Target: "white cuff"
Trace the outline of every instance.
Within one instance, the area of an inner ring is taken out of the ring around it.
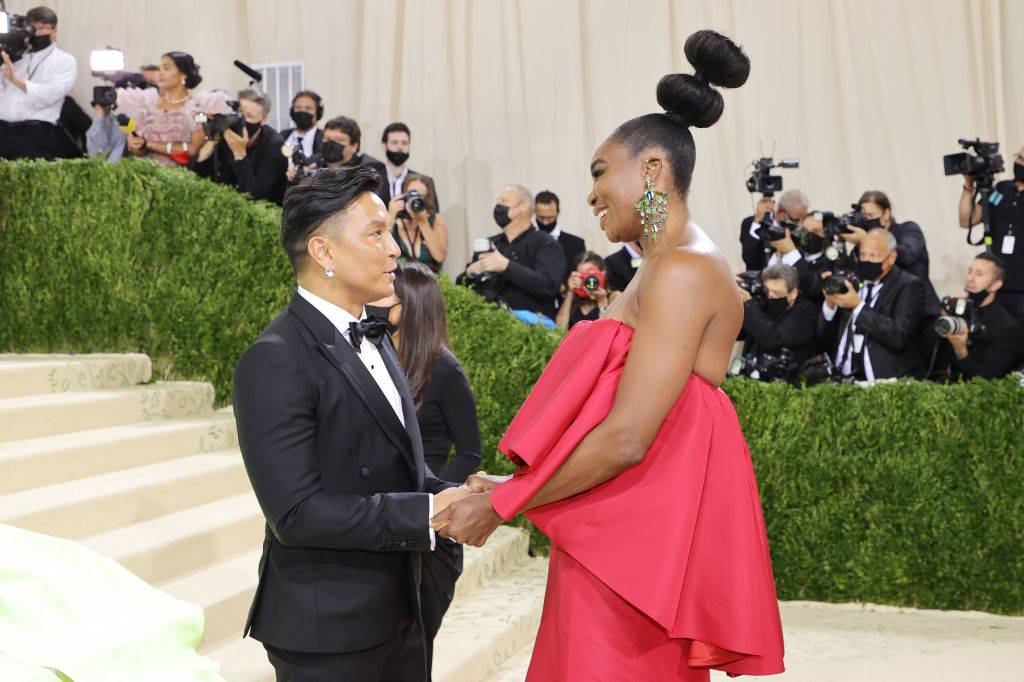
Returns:
[[[430,550],[434,552],[436,541],[436,535],[434,530],[431,525],[432,518],[434,514],[434,494],[428,494],[428,526],[430,538]]]
[[[760,239],[760,235],[759,233],[761,224],[759,223],[761,222],[753,221],[749,230],[749,234],[752,238],[756,239]]]
[[[781,256],[781,262],[786,265],[790,266],[794,266],[802,257],[799,250],[795,249]]]

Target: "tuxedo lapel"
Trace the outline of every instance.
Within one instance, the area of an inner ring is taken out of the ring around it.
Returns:
[[[410,440],[418,487],[422,487],[425,474],[425,466],[423,457],[421,436],[418,425],[418,419],[411,393],[405,373],[401,368],[389,337],[385,337],[384,341],[379,348],[388,372],[400,394],[407,434]]]

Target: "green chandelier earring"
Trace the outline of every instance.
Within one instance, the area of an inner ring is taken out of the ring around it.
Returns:
[[[640,215],[643,232],[643,236],[652,244],[657,242],[659,233],[667,217],[668,207],[668,194],[654,189],[653,181],[650,175],[645,175],[645,192],[635,205],[635,209]]]

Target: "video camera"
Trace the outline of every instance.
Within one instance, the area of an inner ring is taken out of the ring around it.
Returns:
[[[975,154],[971,154],[966,151],[943,156],[944,172],[945,176],[960,175],[969,176],[973,178],[977,187],[991,189],[994,183],[994,176],[1004,171],[1004,161],[999,152],[999,142],[984,142],[977,138],[973,140],[959,139],[958,144],[964,149],[974,150]]]
[[[937,318],[934,323],[934,329],[936,334],[943,337],[953,334],[959,334],[965,331],[974,336],[982,336],[987,332],[987,328],[978,318],[978,309],[970,299],[951,297],[947,296],[942,299],[942,308],[947,314]]]
[[[783,178],[779,175],[771,175],[770,171],[774,168],[799,168],[799,160],[781,160],[777,163],[770,157],[762,157],[752,162],[753,170],[746,182],[746,189],[752,193],[759,193],[767,197],[771,197],[777,192],[781,192],[783,187]]]
[[[0,51],[7,52],[12,62],[18,61],[29,50],[30,40],[35,34],[35,29],[27,20],[25,16],[6,12],[4,3],[0,1]]]
[[[229,128],[241,136],[244,125],[244,117],[239,111],[240,103],[236,100],[230,100],[226,103],[232,109],[232,113],[208,115],[202,112],[196,113],[194,118],[195,122],[200,123],[206,136],[211,139],[219,138]]]

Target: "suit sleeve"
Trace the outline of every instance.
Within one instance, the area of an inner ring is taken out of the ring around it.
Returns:
[[[744,313],[743,330],[765,350],[776,353],[783,348],[798,348],[809,345],[814,339],[816,321],[812,310],[808,310],[802,306],[783,317],[777,323],[769,319],[753,299],[744,303]]]
[[[430,551],[429,495],[424,493],[383,493],[368,495],[331,493],[323,489],[320,476],[316,426],[317,399],[315,386],[280,346],[270,342],[260,342],[251,347],[239,362],[234,377],[234,408],[242,457],[252,485],[271,531],[282,545],[375,551]]]
[[[962,359],[954,359],[954,367],[958,376],[966,380],[977,377],[992,379],[1004,376],[1013,369],[1024,341],[1024,336],[1011,334],[994,338],[982,348],[975,347],[970,349],[968,355]]]
[[[902,224],[897,240],[897,263],[902,270],[912,270],[914,266],[922,260],[926,249],[925,239],[921,228],[914,221]]]
[[[898,294],[889,310],[883,311],[876,308],[863,307],[856,320],[856,328],[859,333],[863,333],[875,341],[893,350],[901,350],[911,343],[923,316],[925,297],[924,281],[915,278],[904,287]]]
[[[740,238],[742,256],[745,266],[748,271],[764,269],[764,247],[761,241],[750,236],[749,232],[753,222],[753,216],[749,216],[741,222],[739,239]]]
[[[819,306],[819,311],[817,315],[816,337],[819,346],[828,349],[829,355],[834,355],[840,338],[839,328],[841,324],[845,324],[848,319],[846,315],[841,315],[838,310],[831,320],[826,320],[822,311],[821,313],[822,306]]]
[[[565,258],[564,253],[559,243],[553,239],[545,239],[538,247],[532,268],[511,260],[504,273],[506,281],[511,282],[533,296],[555,298],[558,293],[565,271]]]

